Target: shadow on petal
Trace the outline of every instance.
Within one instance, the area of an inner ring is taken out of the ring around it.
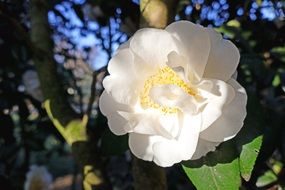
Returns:
[[[261,106],[256,97],[249,95],[247,107],[247,112],[248,114],[245,120],[244,125],[240,132],[238,133],[236,137],[228,141],[222,143],[217,147],[215,151],[207,153],[207,154],[199,159],[186,161],[181,164],[189,168],[199,168],[205,165],[210,167],[214,167],[218,164],[223,164],[230,163],[234,160],[238,158],[239,160],[240,166],[242,169],[244,162],[247,160],[243,160],[244,152],[245,150],[249,154],[251,154],[250,157],[256,157],[252,160],[252,169],[257,156],[261,145],[261,141],[265,124],[265,122],[261,119],[265,117]],[[260,142],[256,142],[257,139]]]

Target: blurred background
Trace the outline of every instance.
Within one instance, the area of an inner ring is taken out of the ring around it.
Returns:
[[[50,120],[42,104],[44,99],[34,61],[35,51],[30,39],[36,43],[33,30],[34,25],[31,19],[35,13],[31,8],[31,3],[36,0],[0,0],[0,180],[0,189],[7,190],[12,189],[19,190],[23,188],[28,179],[32,178],[32,171],[39,170],[38,176],[42,174],[46,182],[52,184],[54,190],[82,189],[82,178],[80,167],[73,157],[72,150]],[[52,45],[50,51],[55,64],[55,70],[58,74],[57,82],[60,83],[67,103],[78,116],[88,115],[87,130],[91,137],[95,139],[91,145],[96,150],[94,154],[100,155],[103,169],[114,189],[132,189],[131,156],[127,149],[127,136],[116,137],[109,130],[105,119],[98,110],[98,98],[103,89],[101,82],[106,73],[106,66],[109,60],[119,45],[127,40],[139,27],[140,12],[138,0],[53,0],[45,1],[41,0],[47,8],[48,24]],[[175,20],[189,20],[202,25],[216,28],[224,37],[233,41],[240,50],[241,58],[238,70],[238,80],[247,90],[254,104],[250,104],[257,114],[251,120],[262,128],[264,135],[263,143],[251,180],[242,182],[244,189],[285,189],[285,183],[285,76],[285,1],[277,0],[246,0],[242,1],[228,0],[179,0],[176,6]],[[169,189],[195,189],[182,170],[180,166],[175,166],[167,170]],[[46,57],[45,52],[40,52],[41,56]]]

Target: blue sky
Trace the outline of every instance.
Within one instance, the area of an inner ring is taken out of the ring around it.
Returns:
[[[93,69],[98,69],[103,66],[107,64],[107,55],[98,45],[100,43],[93,33],[89,33],[84,36],[82,36],[80,32],[80,28],[83,24],[76,14],[72,8],[70,3],[64,1],[63,3],[56,5],[55,9],[61,12],[64,16],[66,18],[71,21],[71,25],[75,28],[71,30],[64,28],[59,28],[59,30],[67,36],[76,45],[78,49],[82,49],[84,47],[97,47],[96,56],[90,56],[94,58],[89,62]],[[220,25],[225,22],[229,15],[223,15],[224,19],[218,15],[218,11],[227,10],[229,7],[225,0],[219,0],[219,4],[217,1],[213,1],[211,9],[206,7],[202,9],[201,17],[210,19],[215,21],[215,25]],[[253,20],[257,19],[255,13],[256,9],[260,6],[263,19],[273,20],[277,17],[281,17],[284,19],[284,12],[276,12],[271,2],[266,0],[260,5],[253,3],[250,9],[250,18]],[[59,19],[53,12],[49,12],[49,22],[53,25],[58,25]],[[94,21],[88,21],[88,28],[95,30],[99,28],[98,24]],[[188,6],[185,11],[186,14],[191,14],[194,7]],[[285,6],[285,2],[278,2],[277,5],[278,8]],[[203,4],[204,0],[192,0],[194,3]],[[76,3],[81,4],[85,2],[85,0],[72,0]],[[243,10],[244,9],[240,8],[237,13],[239,14],[243,14]],[[118,44],[114,44],[112,48],[115,50],[118,46]],[[102,32],[104,36],[104,30],[107,36],[108,31],[103,29]],[[136,3],[140,2],[137,0],[132,0]],[[113,22],[113,26],[118,23]],[[178,16],[176,19],[179,20]]]

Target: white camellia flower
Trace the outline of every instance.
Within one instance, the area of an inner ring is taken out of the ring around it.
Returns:
[[[46,167],[42,166],[32,165],[30,168],[29,172],[26,175],[26,180],[24,186],[24,190],[51,190],[52,188],[52,176],[48,171]]]
[[[129,132],[129,146],[132,153],[139,158],[149,161],[153,161],[160,166],[167,167],[184,160],[197,159],[209,152],[214,150],[217,145],[234,137],[242,127],[246,114],[246,108],[247,96],[244,88],[233,78],[240,58],[239,52],[235,45],[229,41],[223,39],[221,35],[212,29],[203,27],[187,21],[180,21],[170,24],[165,30],[148,28],[137,31],[129,41],[120,46],[118,50],[109,63],[108,68],[109,75],[103,81],[104,91],[100,98],[100,108],[103,114],[107,117],[109,126],[112,132],[117,135],[123,135]]]

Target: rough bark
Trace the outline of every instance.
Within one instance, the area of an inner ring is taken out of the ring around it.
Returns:
[[[174,20],[177,5],[180,0],[141,0],[140,3],[141,17],[140,26],[141,28],[146,27],[160,28],[164,28],[170,23]],[[133,166],[132,170],[134,179],[134,186],[136,190],[143,190],[147,189],[158,190],[163,190],[167,189],[166,173],[164,169],[158,166],[152,162],[148,162],[138,159],[133,156]]]
[[[49,99],[51,103],[52,113],[55,114],[62,124],[67,124],[68,122],[76,117],[76,115],[70,107],[66,98],[62,87],[59,82],[60,81],[57,72],[56,65],[54,61],[53,54],[53,43],[51,39],[51,32],[48,21],[47,17],[48,5],[48,1],[40,0],[32,0],[31,3],[30,15],[31,19],[31,39],[33,46],[33,59],[41,84],[41,89],[43,93],[45,100]]]
[[[49,1],[43,0],[31,0],[30,3],[31,33],[30,32],[33,55],[33,59],[39,78],[41,85],[41,89],[43,93],[45,100],[49,100],[50,104],[50,108],[53,115],[59,122],[63,126],[65,126],[72,121],[78,119],[78,115],[73,111],[65,95],[63,88],[60,83],[60,80],[57,74],[57,70],[53,52],[53,42],[51,38],[51,31],[49,26],[47,14],[49,9],[48,5]],[[72,152],[76,160],[84,175],[84,190],[99,189],[106,190],[111,189],[110,184],[102,167],[102,162],[100,156],[96,153],[97,151],[94,145],[87,141],[77,141],[72,144]]]

